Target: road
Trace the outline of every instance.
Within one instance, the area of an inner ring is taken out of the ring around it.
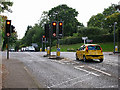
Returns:
[[[75,60],[75,52],[61,52],[61,57],[65,57],[65,58],[60,60],[52,59],[48,59],[48,57],[44,57],[42,56],[46,54],[45,52],[10,52],[10,58],[16,59],[19,60],[24,63],[25,67],[24,67],[29,74],[27,75],[31,75],[34,79],[39,87],[40,84],[44,88],[118,88],[118,80],[120,79],[118,76],[118,55],[113,55],[105,53],[104,54],[104,61],[101,63],[96,62],[98,61],[91,61],[87,62],[79,61]],[[4,51],[2,54],[4,56],[6,55]],[[56,53],[51,53],[54,54]]]

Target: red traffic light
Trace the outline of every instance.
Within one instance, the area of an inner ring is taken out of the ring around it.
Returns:
[[[60,22],[59,25],[62,26],[62,22]]]
[[[10,24],[10,21],[7,21],[7,24]]]
[[[56,26],[56,22],[53,22],[53,26]]]
[[[44,34],[43,37],[44,38],[45,38]]]

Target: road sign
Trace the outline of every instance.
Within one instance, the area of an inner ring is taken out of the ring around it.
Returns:
[[[87,37],[82,37],[82,40],[84,40],[84,44],[85,44],[85,40],[89,38]]]

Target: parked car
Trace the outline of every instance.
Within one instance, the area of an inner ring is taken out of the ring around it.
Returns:
[[[97,44],[86,44],[82,45],[78,50],[77,48],[76,55],[76,60],[84,60],[85,61],[93,59],[99,59],[101,63],[102,61],[103,63],[103,54],[101,46]]]
[[[32,46],[28,46],[30,47],[26,47],[25,51],[31,51],[31,52],[35,51],[35,48]]]

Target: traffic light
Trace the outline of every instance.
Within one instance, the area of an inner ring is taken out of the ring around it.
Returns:
[[[11,20],[6,20],[6,24],[5,33],[7,37],[10,37],[11,33]]]
[[[57,24],[59,24],[58,27],[59,31],[58,29],[59,32],[59,36],[60,34],[62,37],[63,28],[63,22],[61,21]]]
[[[45,42],[45,35],[43,35],[42,41]]]
[[[57,26],[57,22],[53,21],[55,22],[52,22],[52,36],[56,37]]]
[[[11,26],[11,33],[14,33],[15,32],[15,28],[12,24]]]
[[[45,35],[43,35],[43,38],[45,38]]]
[[[49,38],[49,24],[45,24],[45,37],[48,38]]]

